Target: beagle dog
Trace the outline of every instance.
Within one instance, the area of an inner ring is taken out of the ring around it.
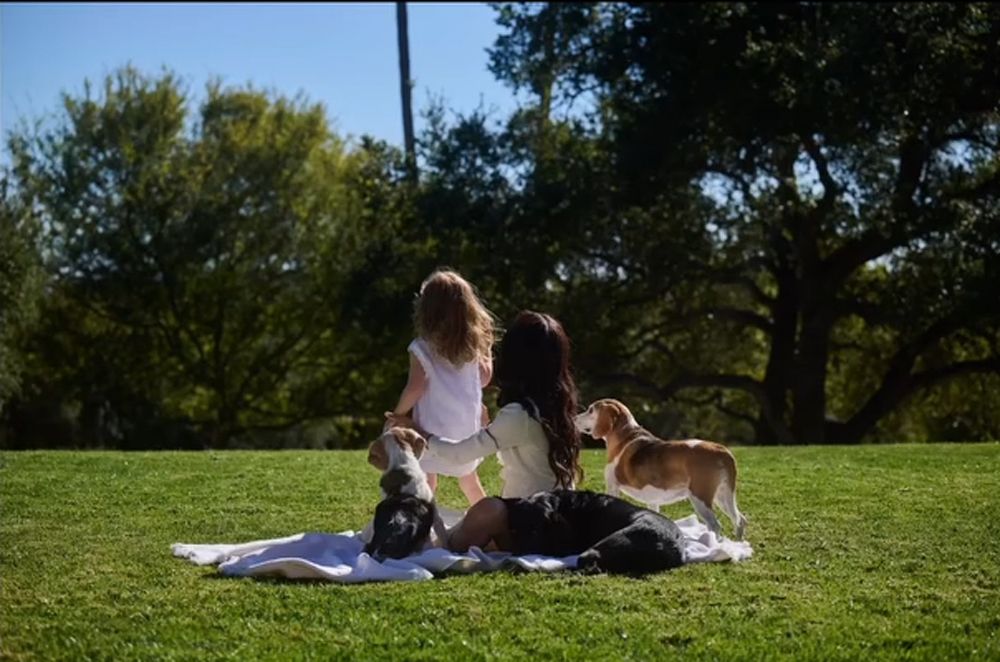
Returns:
[[[698,515],[713,532],[720,534],[721,528],[712,506],[717,504],[733,523],[737,540],[744,538],[747,519],[738,509],[735,496],[737,471],[735,458],[724,445],[701,440],[666,441],[659,439],[640,426],[624,404],[614,399],[600,399],[591,404],[585,412],[576,416],[574,422],[578,430],[605,442],[607,450],[605,473],[606,491],[615,497],[622,492],[658,512],[660,506],[688,499]]]
[[[432,528],[440,543],[447,541],[447,532],[434,504],[434,495],[418,462],[427,446],[426,440],[413,429],[394,427],[386,431],[369,446],[368,463],[383,472],[380,483],[383,498],[376,508],[374,520],[361,535],[367,543],[364,551],[380,561],[386,558],[403,558],[423,549],[429,543]]]

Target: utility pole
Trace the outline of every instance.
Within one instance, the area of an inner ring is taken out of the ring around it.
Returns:
[[[402,105],[404,138],[407,173],[411,181],[415,183],[417,179],[417,170],[412,112],[411,95],[412,84],[410,74],[407,15],[406,2],[396,2],[397,33],[399,54],[400,86]]]

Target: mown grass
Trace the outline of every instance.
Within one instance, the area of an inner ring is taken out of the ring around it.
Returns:
[[[741,467],[740,506],[750,518],[749,536],[757,555],[745,564],[701,564],[640,580],[619,577],[496,573],[411,584],[343,585],[219,578],[213,569],[196,567],[169,555],[171,542],[233,542],[310,530],[335,531],[361,527],[378,497],[376,475],[359,452],[102,453],[41,452],[0,454],[0,657],[14,659],[430,659],[453,660],[534,659],[600,660],[677,658],[694,659],[1000,659],[1000,444],[735,449]],[[587,487],[600,489],[602,457],[595,451],[586,452]],[[489,493],[498,488],[494,461],[480,470]],[[443,501],[457,507],[462,501],[453,480],[443,486]],[[681,503],[666,511],[677,518],[691,512]]]

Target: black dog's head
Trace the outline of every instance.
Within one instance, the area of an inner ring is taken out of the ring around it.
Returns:
[[[400,559],[421,550],[429,537],[435,513],[434,505],[411,495],[391,495],[379,503],[375,510],[373,538],[364,551],[378,560],[386,558]]]

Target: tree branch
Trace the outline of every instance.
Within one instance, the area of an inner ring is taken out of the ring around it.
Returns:
[[[966,375],[984,373],[1000,373],[1000,357],[992,357],[986,359],[963,361],[957,362],[939,369],[922,371],[911,375],[908,386],[908,395],[952,379]]]
[[[892,322],[892,317],[884,306],[856,299],[852,300],[838,299],[831,303],[831,312],[834,319],[855,316],[872,325],[883,325]]]
[[[830,172],[829,163],[821,148],[811,133],[806,133],[803,139],[803,146],[813,161],[815,165],[824,189],[824,194],[820,204],[820,211],[824,213],[830,209],[842,189],[840,185],[836,183]]]
[[[846,242],[830,254],[824,263],[827,281],[835,287],[848,278],[857,268],[905,243],[920,233],[913,226],[917,216],[917,209],[913,197],[919,185],[926,162],[931,152],[925,143],[916,137],[910,136],[900,144],[899,165],[891,207],[894,216],[893,231],[886,235],[876,228],[871,228],[855,239]]]
[[[774,298],[769,296],[762,290],[754,279],[749,276],[740,274],[722,274],[717,278],[716,282],[723,284],[728,284],[740,286],[747,291],[756,302],[768,308],[772,308],[775,302]]]
[[[755,425],[756,421],[754,417],[732,409],[723,404],[722,399],[722,393],[718,391],[714,391],[704,398],[685,397],[678,395],[675,396],[675,400],[685,405],[698,407],[703,406],[711,406],[723,415],[742,421],[751,425]]]
[[[721,398],[721,394],[719,394],[713,404],[714,407],[721,413],[732,418],[742,421],[752,426],[756,426],[757,420],[755,417],[743,413],[730,408],[723,404]]]
[[[706,316],[731,321],[744,326],[749,326],[757,328],[768,333],[772,332],[773,326],[770,320],[754,312],[735,308],[718,306],[720,307],[710,307],[694,311],[689,315],[692,317],[699,317]]]
[[[915,373],[910,372],[920,354],[932,345],[960,329],[969,322],[969,314],[963,310],[959,310],[927,327],[924,331],[898,349],[889,362],[889,367],[881,383],[864,404],[846,423],[839,427],[839,433],[845,436],[847,441],[858,441],[884,416],[917,391],[948,379],[973,372],[981,372],[1000,369],[1000,360],[996,357],[984,360],[966,361],[957,362],[943,368]]]
[[[619,382],[632,384],[666,399],[672,397],[677,393],[684,390],[694,388],[718,388],[744,391],[759,399],[764,397],[763,384],[750,376],[729,374],[699,374],[683,372],[664,385],[659,385],[652,381],[629,373],[608,373],[596,376],[598,380],[606,382]]]

